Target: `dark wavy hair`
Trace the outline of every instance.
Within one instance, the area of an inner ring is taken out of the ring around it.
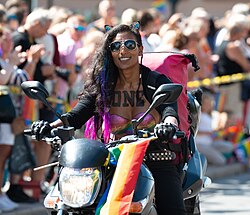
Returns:
[[[142,46],[142,41],[141,36],[139,32],[139,28],[133,24],[129,25],[121,24],[111,28],[105,33],[105,37],[101,47],[99,49],[93,59],[92,65],[90,69],[91,76],[89,80],[85,83],[83,92],[81,93],[80,98],[82,97],[89,96],[96,99],[96,108],[94,116],[87,122],[85,132],[85,136],[89,138],[96,139],[97,133],[103,122],[104,124],[104,130],[102,135],[104,140],[104,142],[108,142],[110,135],[111,130],[110,123],[110,116],[109,112],[114,91],[118,76],[118,69],[114,63],[110,49],[110,45],[118,33],[123,33],[128,32],[133,34],[139,46]]]

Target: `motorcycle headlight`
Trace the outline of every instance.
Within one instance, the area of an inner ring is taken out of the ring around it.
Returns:
[[[97,195],[100,189],[102,176],[102,172],[100,168],[90,168],[76,169],[64,167],[60,174],[59,181],[59,187],[62,198],[65,204],[70,206],[71,207],[76,208],[90,205],[94,202]]]

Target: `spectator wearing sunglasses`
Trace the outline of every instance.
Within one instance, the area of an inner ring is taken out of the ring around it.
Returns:
[[[140,26],[139,21],[130,25],[121,24],[114,27],[105,26],[107,31],[99,49],[94,56],[90,70],[91,74],[87,82],[84,83],[84,89],[80,95],[80,99],[74,108],[66,114],[69,124],[79,130],[86,122],[85,137],[93,139],[101,140],[106,143],[113,140],[118,139],[133,132],[131,120],[139,118],[147,109],[152,101],[152,96],[157,88],[162,84],[172,83],[166,76],[155,72],[140,63],[140,59],[143,55],[143,50],[142,39],[139,30]],[[186,214],[183,199],[181,180],[181,160],[179,156],[169,161],[163,161],[155,162],[152,160],[147,160],[147,164],[151,171],[155,179],[156,201],[157,211],[159,215],[165,215],[165,213],[182,215]],[[177,103],[170,104],[162,104],[151,112],[138,128],[151,131],[155,129],[156,135],[161,133],[164,128],[164,140],[172,137],[179,122],[177,112]],[[50,124],[46,122],[35,122],[32,126],[32,133],[38,137],[45,135],[54,127],[62,125],[62,121],[58,120]],[[158,150],[164,150],[163,145],[160,141],[147,149],[151,152]],[[155,81],[155,89],[150,82],[153,78]]]
[[[57,36],[58,44],[58,48],[60,57],[60,61],[61,67],[62,68],[66,69],[68,72],[68,77],[67,75],[66,79],[59,78],[57,86],[59,87],[58,92],[58,96],[63,99],[67,99],[67,95],[69,91],[71,86],[73,85],[76,80],[78,75],[75,69],[76,61],[76,51],[83,46],[82,39],[85,34],[86,30],[86,22],[84,16],[83,16],[79,14],[75,14],[71,16],[70,16],[67,21],[67,27],[65,31],[61,34]]]

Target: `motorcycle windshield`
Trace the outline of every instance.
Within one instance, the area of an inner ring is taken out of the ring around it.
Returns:
[[[59,159],[60,166],[61,165],[65,167],[76,168],[82,169],[80,168],[88,168],[101,166],[105,163],[108,156],[109,152],[105,147],[104,144],[98,141],[82,138],[81,139],[77,139],[71,140],[66,143],[62,146],[61,153]]]

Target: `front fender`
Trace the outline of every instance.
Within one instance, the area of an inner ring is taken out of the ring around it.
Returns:
[[[109,152],[106,148],[104,144],[98,141],[82,138],[80,139],[74,139],[67,142],[63,145],[61,151],[59,159],[59,164],[65,167],[76,168],[80,169],[84,168],[88,168],[102,166],[104,165],[108,156]]]

